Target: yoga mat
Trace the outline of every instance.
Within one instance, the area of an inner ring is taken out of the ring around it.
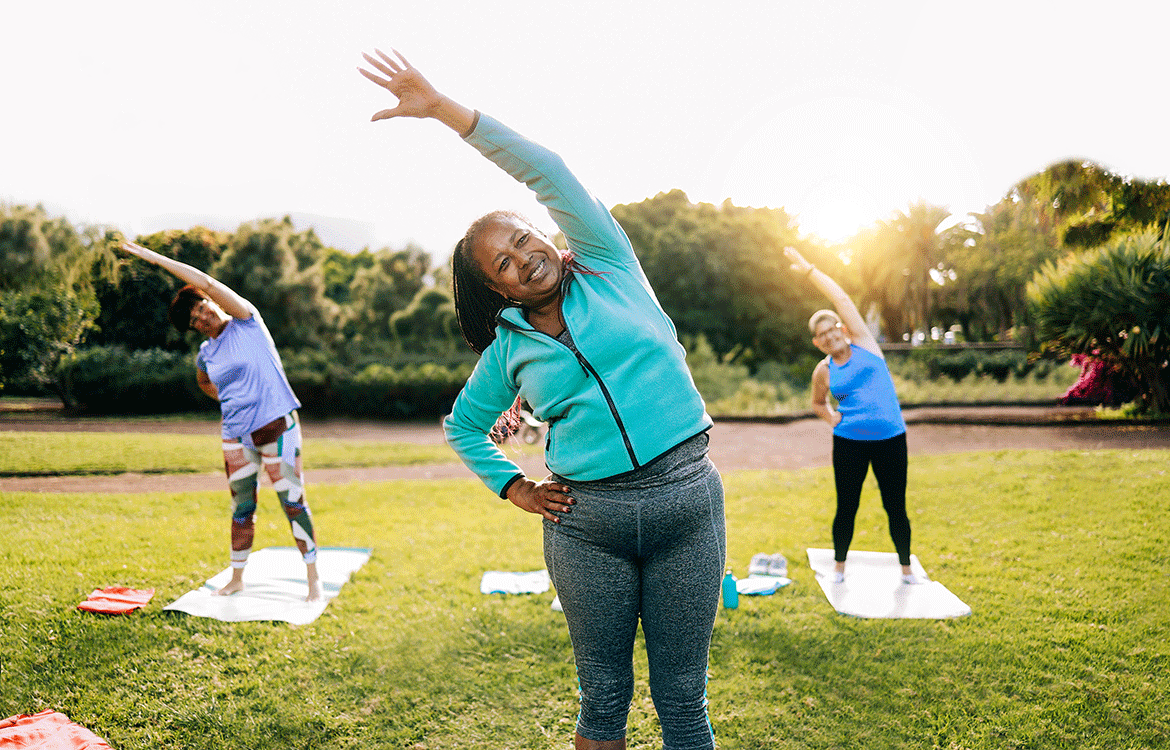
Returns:
[[[834,550],[809,548],[807,552],[810,566],[817,575],[817,581],[834,609],[843,614],[863,618],[943,619],[959,617],[971,614],[971,609],[941,583],[931,580],[916,585],[903,584],[900,579],[901,569],[896,554],[867,551],[849,551],[846,563],[845,581],[841,583],[833,583],[831,578],[834,565]],[[926,573],[916,556],[911,554],[911,569],[922,581],[927,579]]]
[[[547,570],[542,569],[537,571],[524,572],[488,571],[484,573],[481,579],[480,588],[481,593],[488,594],[500,593],[505,594],[518,594],[541,593],[546,592],[550,587],[550,578]]]
[[[295,547],[270,547],[253,552],[244,571],[244,591],[228,596],[218,596],[213,593],[227,583],[231,577],[230,567],[208,580],[203,587],[185,594],[163,609],[230,622],[253,621],[282,621],[298,625],[310,624],[322,613],[330,601],[336,597],[353,572],[361,568],[369,558],[371,550],[366,548],[318,547],[317,568],[323,591],[323,598],[315,602],[305,602],[308,589],[305,566],[300,553]]]

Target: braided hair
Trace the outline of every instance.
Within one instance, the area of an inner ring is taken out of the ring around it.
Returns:
[[[494,221],[507,217],[517,219],[532,227],[531,221],[517,211],[497,210],[482,216],[470,225],[463,238],[457,242],[452,257],[452,288],[457,321],[464,339],[472,350],[480,354],[496,339],[496,317],[506,307],[522,306],[489,288],[487,275],[472,256],[473,245],[477,234]],[[522,423],[519,396],[512,407],[502,414],[490,433],[492,439],[499,443],[516,432]],[[595,273],[575,261],[572,251],[562,251],[561,258],[567,272]]]

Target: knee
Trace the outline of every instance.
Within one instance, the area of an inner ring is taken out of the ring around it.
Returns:
[[[581,734],[591,739],[602,741],[620,739],[625,736],[628,713],[633,693],[632,663],[630,670],[615,672],[608,669],[605,674],[596,674],[590,678],[583,677],[578,671],[581,708],[578,729]]]

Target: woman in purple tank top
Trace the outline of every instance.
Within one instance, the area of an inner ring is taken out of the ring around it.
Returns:
[[[172,301],[168,311],[171,323],[182,333],[193,329],[207,338],[200,347],[195,375],[200,389],[220,403],[222,447],[232,503],[230,566],[232,578],[215,593],[228,596],[244,590],[244,570],[253,544],[258,481],[262,472],[268,475],[277,494],[306,567],[308,601],[320,600],[323,596],[316,565],[317,547],[312,518],[305,496],[301,454],[302,436],[296,410],[300,405],[287,380],[277,350],[255,307],[231,288],[198,269],[134,243],[123,242],[121,250],[164,269],[186,283]]]
[[[838,506],[832,527],[835,564],[832,582],[843,583],[847,553],[852,540],[862,487],[871,464],[877,479],[892,538],[902,569],[902,581],[910,585],[924,582],[911,571],[910,548],[911,530],[906,511],[905,495],[907,471],[906,428],[890,374],[881,349],[853,301],[835,281],[804,258],[794,248],[784,248],[792,270],[808,278],[831,302],[836,310],[818,310],[808,321],[814,345],[828,356],[815,367],[812,379],[812,408],[818,417],[833,427],[833,464]],[[828,397],[831,392],[838,404],[835,409]]]

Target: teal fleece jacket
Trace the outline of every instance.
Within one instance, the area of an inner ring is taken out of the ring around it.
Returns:
[[[577,351],[530,326],[519,308],[504,308],[497,318],[497,338],[485,349],[444,424],[447,441],[467,466],[501,497],[522,472],[487,436],[500,414],[510,408],[519,394],[531,405],[534,416],[548,424],[544,457],[549,470],[567,479],[586,481],[616,476],[639,468],[713,425],[690,374],[674,325],[659,304],[624,232],[606,208],[578,182],[558,155],[530,141],[491,118],[480,113],[465,140],[518,181],[531,188],[562,231],[578,262],[595,273],[569,273],[563,285],[562,314]]]

